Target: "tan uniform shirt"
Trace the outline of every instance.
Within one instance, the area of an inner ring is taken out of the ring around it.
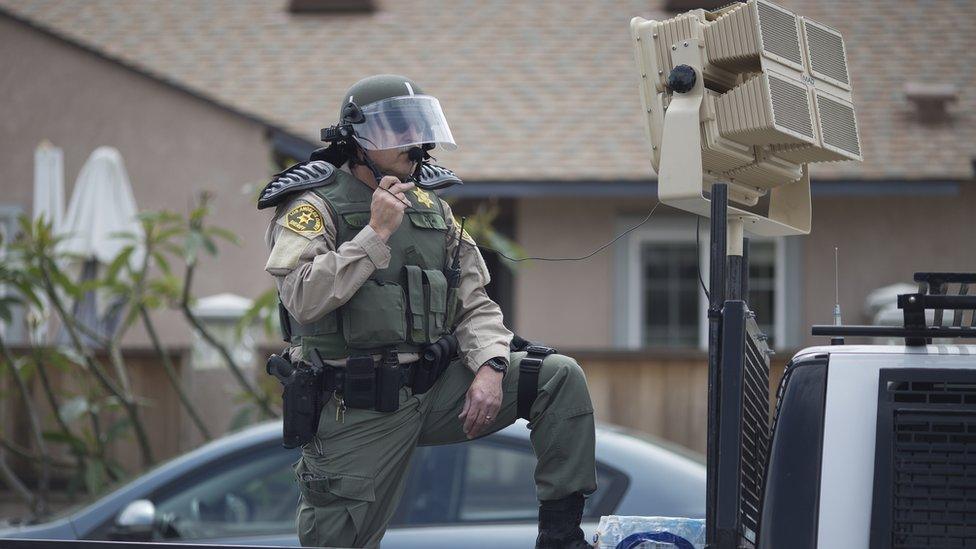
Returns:
[[[301,323],[310,323],[347,302],[376,269],[386,268],[390,259],[390,247],[367,225],[354,238],[336,248],[336,230],[328,208],[320,197],[309,190],[278,207],[265,239],[272,250],[265,269],[275,278],[281,301],[289,312]],[[458,340],[462,359],[466,366],[476,372],[489,358],[502,357],[507,360],[512,333],[503,325],[503,317],[499,306],[488,297],[484,287],[491,278],[479,250],[465,234],[460,254],[461,277],[458,288],[459,312],[455,334]],[[310,204],[321,216],[321,229],[299,232],[287,226],[287,213],[300,204]],[[448,258],[452,258],[458,241],[458,230],[449,206],[443,203],[448,227],[445,238]],[[414,355],[401,358],[402,363],[415,359]]]

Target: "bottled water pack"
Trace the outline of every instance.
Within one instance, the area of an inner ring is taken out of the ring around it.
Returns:
[[[602,517],[595,536],[596,547],[600,549],[705,549],[705,521],[700,519],[657,517],[618,516],[613,515]]]

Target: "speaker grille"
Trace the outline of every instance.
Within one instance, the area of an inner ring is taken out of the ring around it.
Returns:
[[[833,79],[846,85],[850,85],[847,64],[845,57],[843,38],[839,34],[809,23],[805,21],[806,38],[812,71]]]
[[[829,98],[819,93],[817,101],[823,139],[825,145],[834,147],[857,157],[861,156],[855,116],[852,106]]]
[[[774,117],[776,124],[813,139],[812,122],[808,95],[805,88],[769,74],[768,79]]]
[[[758,2],[758,12],[763,45],[765,51],[779,56],[802,66],[799,39],[795,15],[775,6],[762,2]]]

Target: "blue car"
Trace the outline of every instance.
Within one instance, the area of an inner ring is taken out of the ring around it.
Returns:
[[[292,467],[300,452],[281,448],[281,422],[271,421],[231,434],[160,465],[92,503],[78,506],[45,523],[0,530],[0,538],[160,541],[252,545],[298,546],[294,520],[299,494]],[[533,478],[535,461],[524,420],[497,433],[463,444],[417,448],[405,492],[381,546],[385,549],[492,548],[532,548],[537,530],[537,503]],[[705,517],[705,467],[699,457],[611,427],[598,425],[596,450],[599,489],[587,500],[583,527],[591,536],[602,514]]]

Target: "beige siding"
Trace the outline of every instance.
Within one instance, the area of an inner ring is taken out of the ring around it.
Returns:
[[[33,149],[44,138],[65,150],[66,204],[70,199],[75,180],[88,155],[100,145],[118,147],[125,161],[137,203],[141,209],[167,209],[186,213],[197,192],[210,189],[215,195],[213,223],[230,229],[242,237],[242,247],[225,246],[217,259],[205,259],[195,283],[195,295],[202,296],[228,291],[253,298],[271,284],[262,268],[267,254],[262,240],[268,214],[254,210],[252,199],[241,192],[242,184],[263,181],[271,169],[270,153],[262,125],[34,30],[4,17],[0,17],[0,103],[0,204],[19,204],[26,213],[32,211]],[[190,334],[184,323],[173,318],[160,325],[161,336],[170,343],[189,344]],[[142,344],[147,340],[138,333],[129,343]]]
[[[971,236],[972,217],[976,212],[976,189],[971,181],[960,182],[957,196],[875,196],[814,198],[812,235],[793,237],[801,240],[800,284],[803,290],[800,322],[806,345],[823,342],[809,336],[809,325],[830,323],[834,294],[833,245],[840,246],[841,303],[846,324],[868,323],[861,310],[869,291],[896,282],[910,282],[914,271],[976,271],[976,249]],[[524,262],[515,276],[515,328],[520,334],[558,346],[577,349],[613,347],[615,260],[613,247],[583,262]],[[575,199],[527,199],[519,201],[515,236],[529,255],[556,256],[578,256],[591,251],[620,233],[620,216],[632,217],[646,213],[653,203],[650,199],[627,200],[579,198]],[[662,207],[646,225],[652,230],[662,217],[676,213]],[[703,232],[702,246],[707,246],[707,235]],[[886,186],[884,182],[859,184]]]
[[[608,348],[612,342],[614,273],[613,269],[614,249],[610,247],[588,260],[563,262],[528,261],[521,264],[515,276],[515,310],[517,330],[527,338],[544,341],[551,345],[578,348]],[[618,216],[622,214],[646,214],[655,202],[647,198],[625,201],[585,198],[561,198],[557,199],[528,199],[517,202],[516,239],[529,255],[551,257],[581,256],[594,250],[614,237],[618,228]]]
[[[805,301],[808,305],[804,312],[803,325],[830,324],[834,299],[833,246],[839,246],[840,299],[845,324],[871,323],[863,311],[866,296],[871,290],[898,282],[911,283],[914,271],[953,271],[976,272],[976,243],[973,239],[973,220],[976,213],[976,190],[972,181],[960,183],[960,195],[952,197],[892,196],[823,199],[815,201],[812,234],[805,238]],[[807,345],[819,341],[807,335]]]

